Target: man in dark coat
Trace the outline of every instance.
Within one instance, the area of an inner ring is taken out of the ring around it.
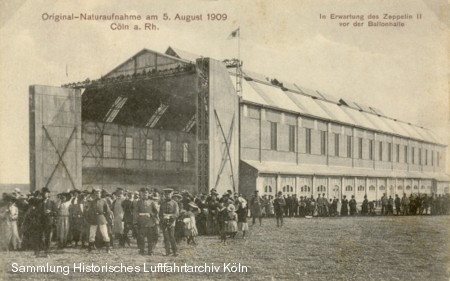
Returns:
[[[131,230],[132,233],[134,229],[133,218],[134,207],[133,200],[133,192],[127,192],[127,197],[121,204],[124,211],[124,215],[123,219],[124,225],[124,232],[122,237],[123,239],[123,246],[126,242],[130,247],[130,241],[128,235]]]
[[[47,257],[52,239],[52,235],[55,227],[55,222],[57,214],[57,207],[55,202],[50,199],[50,190],[45,187],[41,190],[42,198],[37,208],[37,212],[41,214],[39,216],[41,220],[41,233],[39,239],[39,241],[43,235],[44,240],[44,244],[43,248]],[[36,256],[39,256],[40,248],[40,240],[37,244],[37,250],[35,250]]]
[[[298,199],[296,194],[295,193],[292,197],[292,204],[290,213],[290,217],[294,216],[295,217],[299,216],[298,215],[299,200]]]
[[[259,193],[256,189],[255,193],[250,202],[251,211],[252,221],[252,225],[254,225],[257,217],[259,220],[260,225],[262,225],[262,216],[263,200],[259,195]]]
[[[395,196],[395,198],[394,202],[396,211],[396,215],[400,215],[401,211],[401,200],[398,195],[397,193]]]
[[[276,198],[275,199],[273,205],[274,203],[274,210],[276,218],[277,223],[277,227],[282,227],[283,225],[283,218],[284,208],[286,205],[285,199],[283,198],[282,193],[283,192],[279,191]]]

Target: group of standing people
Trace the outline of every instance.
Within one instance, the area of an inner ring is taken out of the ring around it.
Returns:
[[[207,195],[193,196],[185,191],[180,193],[168,188],[162,190],[162,195],[157,189],[143,188],[139,191],[129,191],[119,188],[112,193],[95,188],[91,191],[74,190],[57,194],[55,199],[49,189],[45,187],[26,196],[17,191],[12,194],[4,194],[3,202],[7,202],[8,246],[13,250],[24,249],[33,249],[36,256],[41,256],[42,252],[48,257],[51,243],[55,241],[58,248],[75,247],[87,248],[89,252],[103,246],[109,254],[117,241],[120,247],[131,246],[130,240],[135,238],[140,254],[153,255],[160,233],[162,233],[166,255],[178,255],[177,244],[184,240],[189,244],[196,245],[196,235],[217,234],[225,244],[228,237],[234,238],[239,230],[243,232],[244,240],[248,231],[247,217],[248,213],[247,200],[237,194],[233,195],[230,191],[220,197],[214,189]]]
[[[74,190],[57,194],[56,199],[52,198],[50,190],[45,187],[26,196],[16,189],[12,194],[3,194],[3,202],[6,202],[6,233],[9,249],[33,249],[37,257],[43,252],[48,255],[52,241],[57,241],[57,248],[64,248],[68,246],[86,248],[91,251],[99,247],[105,247],[109,253],[117,240],[119,247],[131,246],[130,240],[135,239],[140,254],[153,255],[160,232],[164,238],[165,255],[178,255],[178,244],[184,240],[189,244],[196,245],[196,235],[217,235],[225,245],[228,238],[235,238],[238,232],[242,232],[243,240],[247,237],[249,226],[247,220],[250,213],[253,226],[257,222],[262,225],[264,217],[276,217],[277,227],[283,227],[283,217],[311,217],[369,215],[376,215],[376,209],[381,208],[380,215],[394,215],[394,209],[397,215],[439,215],[450,214],[450,194],[442,195],[412,194],[408,197],[405,193],[402,198],[383,195],[379,201],[369,201],[365,195],[360,209],[353,195],[349,201],[344,194],[342,200],[335,198],[327,199],[324,194],[313,197],[284,195],[279,191],[275,197],[262,195],[256,190],[249,200],[242,195],[229,190],[220,196],[214,188],[207,194],[191,195],[188,191],[177,192],[172,189],[163,189],[161,194],[158,189],[142,188],[138,191],[129,191],[119,188],[112,193],[95,188],[91,191]]]

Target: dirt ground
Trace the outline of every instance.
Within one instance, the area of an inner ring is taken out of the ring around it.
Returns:
[[[163,257],[164,250],[161,236],[154,256],[139,256],[135,244],[130,248],[114,248],[112,254],[106,255],[102,249],[89,254],[86,250],[75,249],[53,250],[49,258],[34,258],[32,252],[13,252],[1,254],[0,280],[80,280],[137,280],[153,278],[170,280],[281,280],[450,280],[450,216],[414,216],[410,217],[366,217],[342,218],[286,219],[284,228],[277,228],[274,219],[265,219],[262,226],[250,226],[250,236],[245,240],[239,235],[225,246],[219,243],[218,237],[197,237],[198,246],[189,246],[182,242],[179,257]],[[153,265],[160,263],[198,265],[210,264],[219,265],[223,268],[223,263],[239,263],[249,268],[247,273],[218,272],[220,273],[81,273],[70,272],[68,276],[58,273],[12,273],[12,262],[21,265],[46,265],[47,261],[51,265],[69,265],[72,271],[73,263],[80,263],[100,265],[118,265],[123,264],[132,266]]]

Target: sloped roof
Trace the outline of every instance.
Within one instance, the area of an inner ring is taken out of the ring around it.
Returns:
[[[276,162],[265,161],[261,162],[253,160],[240,160],[256,169],[259,173],[293,175],[297,175],[302,174],[306,175],[329,176],[373,177],[386,178],[405,178],[428,179],[435,179],[439,181],[449,181],[449,175],[442,173],[441,174],[421,172],[382,170],[384,169],[377,170],[365,168],[338,166],[328,166],[309,164],[298,165],[294,163]]]
[[[197,58],[202,58],[202,56],[179,49],[169,46],[165,53],[167,55],[173,56],[181,59],[190,61],[191,62],[195,62]]]
[[[383,112],[376,108],[352,101],[340,99],[322,92],[312,90],[294,83],[283,81],[275,85],[271,84],[271,79],[266,76],[244,69],[242,70],[244,78],[242,83],[243,89],[242,95],[243,101],[284,110],[293,111],[302,114],[360,127],[395,135],[398,135],[409,138],[434,143],[440,143],[433,133],[429,130],[412,124],[395,120],[385,116]],[[171,47],[166,50],[167,55],[174,56],[181,59],[193,62],[202,56]],[[231,76],[236,75],[234,69],[229,71]]]

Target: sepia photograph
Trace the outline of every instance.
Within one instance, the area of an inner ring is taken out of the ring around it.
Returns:
[[[450,280],[450,185],[448,144],[450,139],[449,3],[443,0],[325,0],[245,1],[206,0],[96,1],[0,0],[0,192],[0,280],[338,280]]]

